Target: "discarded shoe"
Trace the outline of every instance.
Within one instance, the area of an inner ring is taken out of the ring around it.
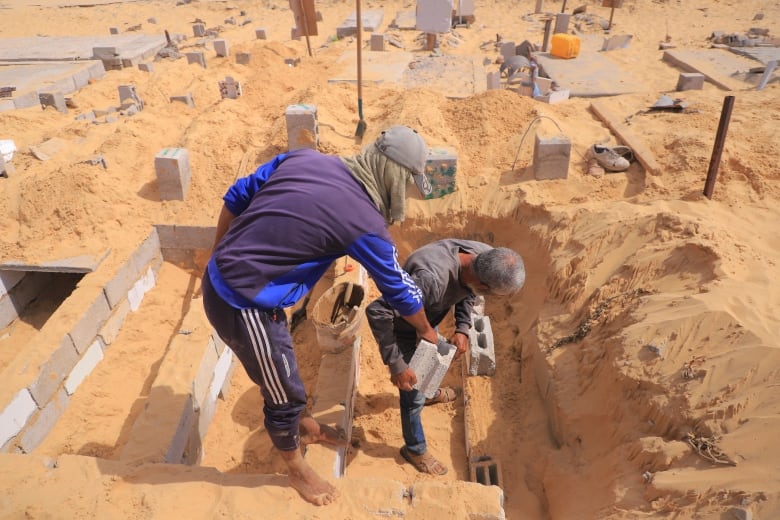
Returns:
[[[611,148],[595,144],[589,150],[591,157],[595,159],[606,171],[615,172],[619,172],[627,170],[630,165],[629,161]]]
[[[628,160],[629,163],[634,161],[635,159],[632,149],[630,147],[622,145],[612,147],[612,150],[622,157]]]

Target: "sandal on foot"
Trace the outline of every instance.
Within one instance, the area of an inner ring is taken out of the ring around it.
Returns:
[[[436,404],[453,402],[457,397],[457,392],[455,388],[449,387],[443,387],[438,389],[434,397],[426,399],[425,406]]]
[[[427,452],[419,455],[409,451],[405,445],[400,449],[400,453],[404,459],[415,467],[420,472],[440,476],[444,475],[448,472],[448,468]]]

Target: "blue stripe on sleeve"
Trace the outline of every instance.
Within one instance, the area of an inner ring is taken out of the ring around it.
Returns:
[[[226,208],[235,216],[240,215],[248,206],[254,196],[266,182],[270,176],[287,157],[289,152],[275,156],[277,157],[259,166],[255,172],[236,181],[228,190],[223,198]]]
[[[365,234],[347,248],[347,253],[366,268],[388,304],[404,316],[412,315],[423,307],[423,296],[420,290],[409,276],[400,266],[397,259],[397,251],[395,245],[383,238],[373,234]]]

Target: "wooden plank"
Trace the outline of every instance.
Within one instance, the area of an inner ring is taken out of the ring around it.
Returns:
[[[602,102],[596,101],[591,102],[591,109],[596,115],[600,119],[607,125],[624,144],[632,149],[635,157],[646,170],[653,175],[660,175],[660,168],[655,159],[654,155],[634,133],[623,123],[621,118],[616,117]]]

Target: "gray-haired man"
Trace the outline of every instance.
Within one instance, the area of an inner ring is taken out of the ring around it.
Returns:
[[[437,327],[450,311],[454,311],[455,331],[449,342],[457,348],[456,359],[468,349],[468,332],[472,324],[471,314],[477,295],[509,295],[521,289],[525,280],[525,268],[521,256],[511,249],[502,247],[496,248],[480,242],[454,239],[444,239],[421,247],[410,255],[403,267],[422,292],[426,317],[432,326]],[[428,453],[420,415],[425,405],[452,401],[456,396],[454,389],[442,388],[427,403],[423,393],[412,388],[417,383],[416,373],[408,366],[417,344],[417,334],[382,297],[368,305],[366,313],[372,332],[379,346],[383,361],[389,367],[393,384],[399,388],[402,428],[405,444],[401,449],[401,455],[419,471],[442,476],[448,471],[444,465]]]

